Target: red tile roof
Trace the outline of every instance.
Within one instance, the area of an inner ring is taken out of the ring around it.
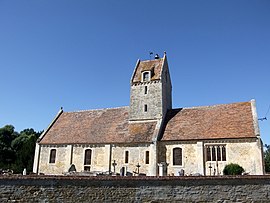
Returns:
[[[48,131],[47,131],[39,143],[43,144],[82,144],[105,143],[118,143],[151,142],[157,122],[151,122],[129,123],[128,119],[129,117],[128,115],[129,107],[121,107],[123,108],[104,109],[98,110],[94,110],[75,112],[63,112],[58,118]]]
[[[40,141],[41,144],[87,144],[110,143],[147,143],[152,142],[155,138],[155,130],[157,126],[157,121],[139,122],[129,122],[129,116],[128,115],[129,107],[124,107],[120,108],[106,109],[75,112],[64,112],[59,116]],[[227,104],[201,107],[186,108],[169,110],[166,116],[164,131],[161,141],[186,140],[220,139],[229,138],[249,138],[256,137],[254,128],[251,102],[242,102],[240,103]]]
[[[143,71],[151,71],[151,80],[159,80],[161,77],[162,67],[164,60],[164,58],[160,58],[160,59],[151,60],[143,61],[139,61],[135,70],[132,80],[133,83],[136,83],[141,82],[141,76]]]
[[[254,129],[253,118],[251,106],[251,102],[243,102],[239,103],[227,104],[220,105],[201,107],[188,108],[178,109],[174,109],[168,112],[166,120],[166,124],[162,141],[174,140],[184,140],[207,139],[234,138],[243,138],[256,137]]]

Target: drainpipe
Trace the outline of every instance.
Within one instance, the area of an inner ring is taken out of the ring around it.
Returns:
[[[109,174],[111,174],[111,169],[112,155],[112,144],[109,144]]]

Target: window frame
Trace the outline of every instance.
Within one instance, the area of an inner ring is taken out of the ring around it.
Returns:
[[[85,149],[84,152],[84,166],[91,166],[92,160],[92,149]],[[91,154],[86,154],[89,152]],[[89,156],[90,155],[90,157],[86,157]]]
[[[130,159],[129,155],[129,151],[127,150],[125,150],[124,157],[124,164],[128,164]]]
[[[56,149],[50,149],[49,159],[49,163],[51,164],[55,164],[56,162]]]
[[[182,147],[174,147],[172,150],[172,165],[175,166],[183,166],[183,151]],[[179,153],[180,154],[176,154],[176,153],[177,151],[175,150],[180,150]],[[179,156],[177,157],[181,159],[177,159],[176,155]]]
[[[147,151],[145,151],[145,164],[150,164],[150,153],[147,149]]]
[[[226,144],[208,144],[204,146],[205,150],[205,161],[208,162],[226,162],[227,160],[227,148]]]
[[[141,82],[149,82],[151,79],[151,71],[143,71],[142,73],[142,77]]]
[[[144,104],[144,109],[143,109],[145,113],[148,112],[148,105],[146,104]]]
[[[145,95],[148,94],[148,86],[144,86],[144,93]]]

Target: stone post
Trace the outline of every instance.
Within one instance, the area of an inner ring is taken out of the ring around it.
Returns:
[[[159,176],[163,176],[164,168],[164,167],[163,163],[158,163],[159,171]]]
[[[197,142],[197,173],[202,174],[200,175],[205,175],[204,170],[204,153],[203,142],[199,141],[201,142]]]

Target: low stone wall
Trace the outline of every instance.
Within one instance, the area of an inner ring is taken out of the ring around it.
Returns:
[[[125,203],[136,202],[270,202],[270,176],[241,176],[227,177],[223,176],[219,177],[101,177],[57,176],[0,176],[0,202],[121,202]]]

